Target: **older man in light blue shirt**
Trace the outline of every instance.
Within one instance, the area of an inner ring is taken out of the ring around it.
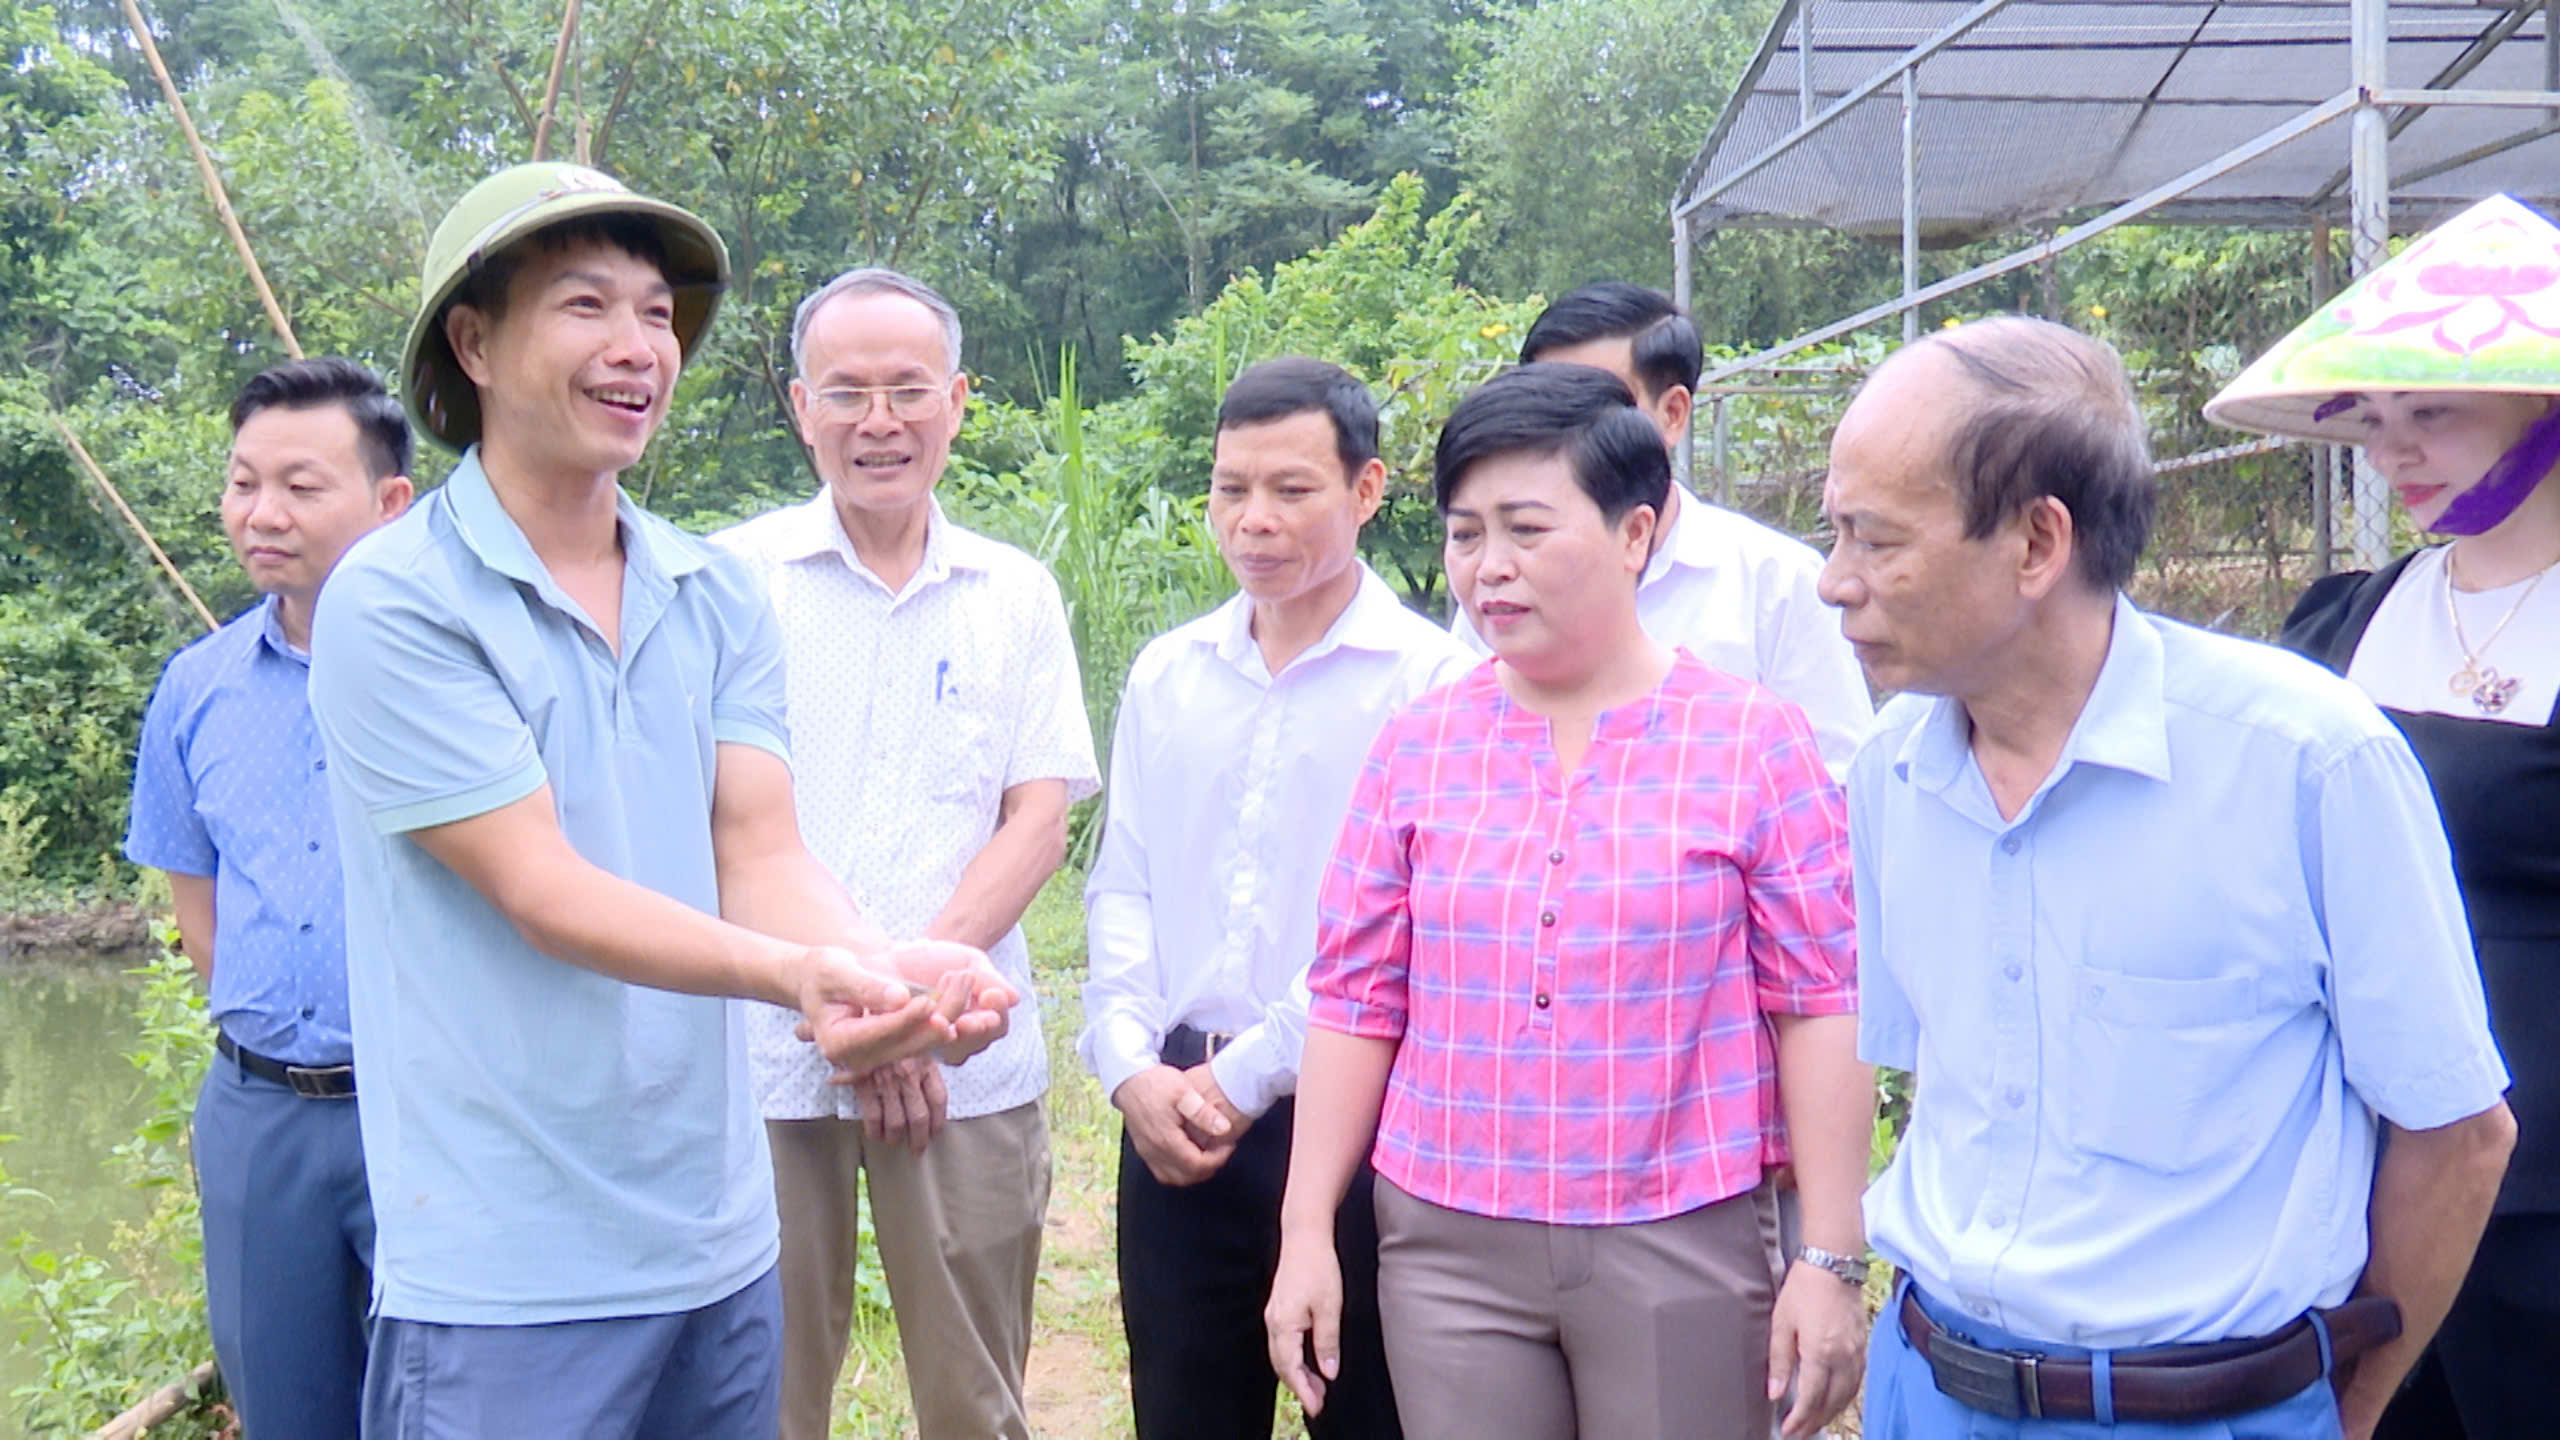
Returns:
[[[2394,728],[2350,687],[2287,654],[2144,615],[2119,593],[2147,536],[2153,483],[2134,396],[2111,349],[2056,325],[2008,318],[1951,330],[1898,354],[1869,382],[1838,428],[1825,498],[1839,534],[1823,583],[1873,680],[1898,691],[1850,773],[1861,945],[1862,1053],[1917,1077],[1913,1113],[1898,1156],[1867,1197],[1870,1238],[1907,1276],[1871,1346],[1866,1435],[2363,1436],[2450,1300],[2496,1189],[2513,1131],[2445,843],[2426,781]]]

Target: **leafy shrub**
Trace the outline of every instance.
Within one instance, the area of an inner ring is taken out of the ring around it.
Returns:
[[[116,858],[125,821],[132,755],[144,705],[157,672],[154,653],[107,633],[87,618],[21,596],[0,594],[0,713],[11,717],[0,731],[0,899],[23,901],[34,888],[121,874]]]
[[[1144,468],[1148,484],[1179,496],[1202,493],[1211,461],[1216,407],[1233,375],[1255,362],[1290,353],[1336,362],[1368,383],[1381,398],[1382,452],[1389,467],[1388,502],[1363,536],[1371,562],[1401,585],[1410,603],[1428,612],[1441,609],[1440,528],[1430,500],[1430,464],[1440,425],[1463,393],[1515,359],[1521,335],[1544,303],[1537,297],[1505,302],[1460,283],[1461,266],[1480,221],[1466,196],[1426,217],[1423,182],[1408,173],[1387,186],[1374,214],[1317,251],[1275,267],[1268,279],[1250,271],[1234,280],[1202,311],[1177,323],[1172,333],[1130,348],[1137,393],[1108,407],[1111,431],[1145,441],[1128,445],[1125,459]]]
[[[1032,552],[1057,578],[1068,617],[1098,758],[1106,765],[1120,694],[1131,664],[1146,641],[1217,604],[1232,586],[1206,526],[1203,496],[1178,497],[1150,484],[1145,468],[1124,458],[1161,442],[1162,436],[1132,434],[1126,409],[1086,409],[1082,403],[1074,354],[1062,357],[1057,390],[1028,432],[1032,447],[1023,452],[1022,412],[991,417],[972,437],[999,453],[1009,430],[1021,468],[1001,475],[957,465],[940,494],[957,519]],[[1095,807],[1088,803],[1075,821],[1070,857],[1080,865],[1090,857]]]

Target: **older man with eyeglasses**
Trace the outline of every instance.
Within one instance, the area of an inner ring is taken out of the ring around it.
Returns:
[[[892,935],[959,938],[984,949],[1020,995],[1033,992],[1019,917],[1064,857],[1067,807],[1099,785],[1062,599],[1053,578],[1029,555],[950,523],[933,497],[968,400],[957,313],[931,286],[893,271],[866,267],[839,276],[803,301],[794,320],[794,414],[826,487],[808,502],[760,517],[714,538],[762,573],[782,626],[801,829],[811,848]],[[769,1006],[749,1006],[750,1068],[771,1143],[782,1228],[784,1313],[782,1437],[824,1440],[855,1299],[857,1188],[868,1180],[875,1232],[905,1351],[918,1432],[926,1440],[1029,1436],[1022,1389],[1049,1176],[1046,1048],[1031,1009],[964,1072],[921,1058],[873,1070],[838,1088],[820,1051],[793,1034],[796,1017]]]

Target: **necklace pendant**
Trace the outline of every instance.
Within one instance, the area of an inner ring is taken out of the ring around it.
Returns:
[[[2505,710],[2520,686],[2520,677],[2501,677],[2492,666],[2485,670],[2471,696],[2473,703],[2485,714],[2496,715]]]
[[[2448,691],[2459,696],[2477,696],[2483,684],[2482,674],[2474,663],[2468,662],[2448,679]]]

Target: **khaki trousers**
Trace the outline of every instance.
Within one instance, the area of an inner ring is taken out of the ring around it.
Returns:
[[[1765,1388],[1773,1287],[1766,1238],[1775,1231],[1769,1187],[1663,1220],[1619,1226],[1568,1226],[1474,1216],[1418,1200],[1380,1176],[1375,1187],[1380,1239],[1380,1309],[1399,1412],[1411,1440],[1768,1440],[1772,1415]]]
[[[833,1390],[847,1350],[856,1292],[858,1185],[868,1176],[874,1231],[895,1312],[920,1440],[1029,1440],[1023,1392],[1044,1217],[1050,1189],[1050,1154],[1044,1112],[1036,1101],[998,1114],[953,1121],[920,1158],[902,1145],[869,1141],[857,1119],[767,1121],[781,1222],[780,1276],[784,1295],[781,1440],[825,1440],[834,1417]]]

